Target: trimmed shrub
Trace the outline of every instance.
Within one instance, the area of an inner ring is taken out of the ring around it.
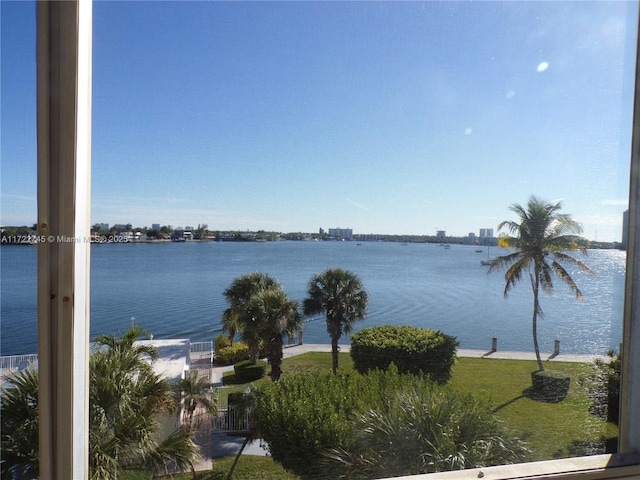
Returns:
[[[447,335],[439,331],[408,326],[392,326],[388,325],[366,328],[351,336],[352,343],[350,353],[357,371],[363,373],[376,369],[386,370],[393,362],[401,373],[411,373],[415,375],[425,375],[437,383],[444,384],[451,378],[451,370],[455,362],[457,347],[459,343],[455,337]]]
[[[236,342],[232,345],[215,351],[214,363],[217,365],[231,365],[249,358],[249,353],[248,346],[242,342]]]
[[[570,376],[562,372],[545,370],[543,371],[536,371],[531,373],[533,388],[534,392],[541,400],[551,402],[558,402],[564,399],[568,393],[570,385]]]
[[[251,364],[249,360],[244,360],[234,365],[234,371],[237,383],[248,383],[260,379],[266,374],[267,362],[261,360],[256,364]]]

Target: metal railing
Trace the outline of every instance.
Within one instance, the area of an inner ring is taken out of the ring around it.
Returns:
[[[249,420],[251,412],[248,408],[235,406],[217,407],[217,414],[212,416],[212,428],[213,432],[235,433],[246,432],[249,430]]]
[[[28,354],[26,355],[22,355],[6,356],[0,357],[0,369],[3,373],[7,373],[22,370],[33,363],[38,362],[38,354]]]
[[[206,342],[194,342],[190,344],[190,351],[192,354],[195,353],[208,353],[213,352],[213,341],[208,341]]]

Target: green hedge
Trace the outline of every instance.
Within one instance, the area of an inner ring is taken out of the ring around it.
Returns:
[[[215,351],[214,363],[217,365],[231,365],[249,358],[248,346],[242,342],[235,342],[233,345],[225,347]]]
[[[423,374],[428,376],[437,383],[444,384],[451,378],[451,370],[455,362],[457,347],[459,343],[455,337],[447,335],[439,331],[408,326],[393,326],[387,325],[367,328],[362,330],[351,336],[351,354],[356,370],[362,373],[377,369],[387,370],[391,363],[395,364],[401,373]]]
[[[267,367],[267,361],[259,360],[257,364],[253,365],[247,360],[234,364],[234,371],[237,383],[248,383],[260,379],[265,375]]]

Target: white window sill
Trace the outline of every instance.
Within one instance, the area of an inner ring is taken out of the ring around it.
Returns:
[[[474,469],[401,477],[397,477],[392,480],[474,480],[478,479],[489,480],[522,479],[574,479],[579,478],[583,480],[618,479],[640,479],[640,454],[616,454],[614,455],[601,455],[586,457],[580,457],[546,461]]]

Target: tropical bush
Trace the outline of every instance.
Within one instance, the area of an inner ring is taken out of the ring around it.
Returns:
[[[607,421],[612,422],[618,425],[619,415],[620,391],[621,359],[620,353],[614,356],[612,352],[610,355],[612,357],[610,361],[607,365],[607,379],[606,383],[607,389]]]
[[[526,450],[518,440],[505,434],[489,407],[451,389],[444,389],[413,375],[401,374],[393,366],[387,371],[375,370],[366,375],[343,372],[320,374],[310,372],[282,378],[276,383],[261,384],[252,390],[254,420],[263,440],[268,443],[272,457],[286,468],[305,478],[343,478],[349,472],[358,472],[353,478],[381,478],[391,471],[398,475],[519,461],[523,460]],[[381,421],[367,438],[362,429]],[[400,460],[382,459],[377,456],[397,456]],[[399,426],[413,419],[420,419],[412,425]],[[395,429],[384,432],[387,425],[393,425]],[[391,443],[398,441],[397,448]],[[414,444],[420,447],[407,448]]]
[[[445,384],[451,377],[451,370],[455,362],[458,343],[455,337],[447,335],[439,331],[408,326],[394,326],[388,325],[366,328],[351,336],[352,341],[350,354],[354,362],[354,366],[361,374],[376,369],[388,369],[392,362],[403,373],[422,374],[426,375],[438,383]]]
[[[107,480],[122,478],[125,469],[141,467],[159,473],[169,469],[192,470],[198,455],[198,447],[191,441],[189,429],[179,428],[164,439],[160,438],[162,416],[175,413],[178,402],[168,381],[156,374],[149,362],[158,358],[158,350],[147,345],[133,344],[141,331],[135,326],[122,337],[101,335],[95,341],[103,347],[91,355],[89,365],[89,471],[91,480]],[[2,388],[0,417],[2,422],[1,465],[2,478],[38,478],[38,373],[28,369],[10,377]]]
[[[589,395],[592,400],[591,412],[604,419],[617,425],[619,416],[620,386],[621,358],[619,353],[615,355],[611,350],[608,354],[611,358],[607,363],[600,360],[594,361],[594,374],[587,381],[587,385],[589,389]]]
[[[27,480],[38,478],[38,463],[39,459],[38,448],[38,372],[31,366],[26,369],[18,372],[11,376],[2,387],[0,421],[2,435],[0,447],[2,468],[1,473],[1,478],[11,478],[16,477]]]
[[[242,342],[236,342],[231,345],[215,350],[214,364],[219,365],[232,365],[241,361],[249,359],[249,349],[246,343]]]
[[[529,449],[518,439],[507,434],[486,404],[477,400],[470,395],[443,389],[434,388],[422,393],[412,389],[392,395],[389,407],[377,410],[372,409],[357,415],[351,423],[354,434],[354,441],[351,446],[332,450],[329,456],[332,462],[327,468],[327,473],[333,472],[333,478],[348,478],[354,480],[383,478],[454,470],[520,462],[529,459]]]
[[[233,343],[229,338],[229,337],[222,334],[216,337],[214,341],[214,349],[216,352],[224,348],[231,346]]]

